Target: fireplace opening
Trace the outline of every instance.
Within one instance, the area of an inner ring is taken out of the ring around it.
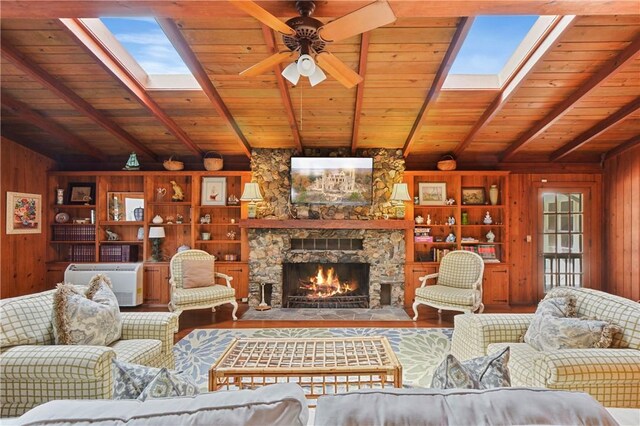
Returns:
[[[284,263],[283,306],[291,308],[369,308],[369,264],[363,263]]]

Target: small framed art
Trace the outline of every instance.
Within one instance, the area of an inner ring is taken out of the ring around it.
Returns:
[[[7,192],[6,234],[19,234],[42,233],[42,215],[41,194],[35,194],[11,192]]]
[[[95,204],[95,193],[96,187],[95,183],[89,182],[73,182],[68,184],[68,195],[67,204],[86,204],[88,205]]]
[[[486,201],[485,190],[483,187],[469,187],[465,188],[462,188],[462,204],[467,205],[484,205]]]
[[[201,201],[201,205],[216,206],[226,206],[226,177],[203,177],[202,184]]]
[[[444,205],[447,197],[446,188],[446,183],[442,182],[437,183],[429,182],[420,182],[419,185],[419,205]]]

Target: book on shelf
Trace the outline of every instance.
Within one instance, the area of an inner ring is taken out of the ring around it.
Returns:
[[[433,237],[431,236],[420,236],[416,235],[414,238],[414,241],[417,242],[433,242]]]
[[[461,242],[461,244],[473,244],[481,242],[477,239],[472,237],[462,237]]]

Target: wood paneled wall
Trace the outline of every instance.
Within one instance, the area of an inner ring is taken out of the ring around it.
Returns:
[[[590,275],[590,281],[587,285],[594,288],[601,288],[602,278],[602,265],[600,261],[602,250],[602,220],[601,174],[596,173],[537,174],[521,173],[512,173],[509,177],[510,203],[510,261],[511,265],[510,276],[510,304],[536,304],[540,298],[536,274],[537,262],[537,256],[534,242],[537,237],[536,222],[536,210],[537,188],[543,185],[548,187],[593,184],[591,203],[585,202],[586,213],[591,215],[591,249],[593,257],[591,262],[587,259]],[[531,241],[527,241],[527,236],[531,236]],[[548,181],[543,184],[542,179]]]
[[[55,168],[55,162],[49,158],[28,149],[5,138],[1,138],[0,158],[1,168],[1,175],[0,196],[2,200],[0,228],[2,228],[0,245],[1,251],[0,298],[7,298],[42,291],[53,287],[45,279],[46,273],[47,225],[43,225],[42,234],[28,234],[6,235],[6,191],[33,193],[41,194],[43,203],[43,215],[50,211],[46,207],[51,201],[50,194],[47,194],[47,171]]]
[[[608,259],[605,263],[605,290],[612,293],[638,301],[640,297],[640,145],[632,149],[610,158],[605,163],[604,198],[605,247],[603,259]]]

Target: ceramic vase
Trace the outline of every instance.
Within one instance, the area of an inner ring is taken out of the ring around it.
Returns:
[[[144,208],[140,207],[136,208],[135,208],[133,212],[134,213],[134,217],[136,221],[143,221],[144,217]]]
[[[498,203],[499,190],[497,186],[498,185],[491,185],[490,189],[489,190],[489,198],[491,205],[497,205]]]

